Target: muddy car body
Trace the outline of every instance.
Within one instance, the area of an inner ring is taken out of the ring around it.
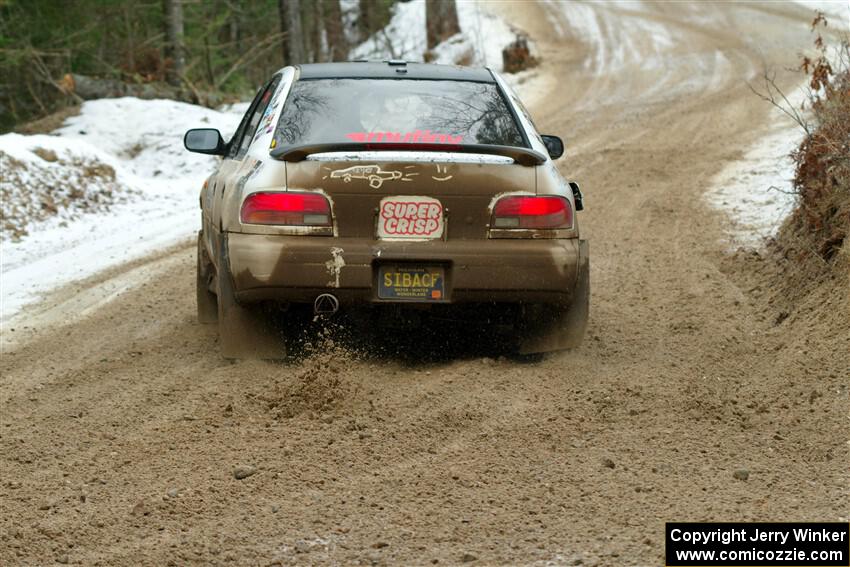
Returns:
[[[577,184],[565,182],[553,162],[564,150],[559,138],[539,135],[517,97],[496,73],[489,70],[409,63],[324,63],[283,68],[259,91],[232,140],[226,144],[215,129],[189,130],[184,141],[189,150],[223,156],[201,192],[202,225],[198,245],[198,308],[201,321],[218,323],[225,356],[274,356],[282,348],[264,328],[268,312],[306,304],[322,312],[368,307],[373,311],[414,309],[423,315],[483,307],[506,314],[499,323],[513,328],[511,347],[525,354],[574,347],[582,338],[588,315],[588,245],[581,237],[576,211],[583,207]]]

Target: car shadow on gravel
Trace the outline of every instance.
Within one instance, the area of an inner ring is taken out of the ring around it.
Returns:
[[[296,324],[292,324],[292,314],[287,314],[287,322],[281,322],[277,325],[286,343],[287,356],[284,363],[298,363],[306,358],[329,349],[344,351],[361,360],[384,362],[393,362],[410,367],[484,358],[505,359],[521,363],[534,363],[543,359],[543,355],[518,355],[514,333],[504,326],[479,324],[459,321],[419,322],[415,325],[394,324],[376,324],[375,319],[356,313],[327,318],[301,314]]]

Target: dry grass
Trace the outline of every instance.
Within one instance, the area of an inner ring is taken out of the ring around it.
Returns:
[[[15,126],[15,132],[22,134],[49,134],[61,127],[67,119],[80,113],[81,105],[71,105],[63,108],[42,118]]]
[[[799,195],[799,204],[784,231],[808,236],[812,251],[829,263],[841,253],[850,227],[850,72],[844,71],[835,81],[825,96],[814,104],[816,128],[803,142],[794,155],[797,164],[794,185]]]
[[[850,230],[850,47],[846,41],[840,46],[838,57],[829,62],[825,46],[819,34],[814,43],[821,56],[813,60],[805,57],[801,68],[809,73],[812,92],[810,99],[813,116],[812,126],[800,146],[793,154],[796,165],[794,188],[798,195],[797,207],[781,229],[775,245],[783,259],[796,265],[797,278],[814,279],[831,272],[845,277],[850,267],[850,245],[846,242]],[[812,28],[823,22],[816,18]]]

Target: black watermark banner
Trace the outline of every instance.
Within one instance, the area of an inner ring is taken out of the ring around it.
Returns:
[[[666,523],[665,545],[666,565],[670,567],[734,566],[738,567],[759,566],[793,566],[850,567],[850,524],[845,523]]]

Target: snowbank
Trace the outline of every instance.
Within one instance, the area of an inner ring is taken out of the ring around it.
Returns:
[[[487,10],[486,3],[478,0],[457,1],[458,18],[461,32],[437,46],[433,51],[435,63],[487,66],[499,71],[502,69],[502,49],[516,39],[516,32],[503,20]],[[425,20],[425,0],[395,3],[391,20],[384,29],[350,51],[350,59],[402,59],[412,61],[422,61],[427,48]]]
[[[0,215],[2,219],[2,239],[19,240],[27,235],[34,226],[50,219],[63,225],[85,213],[104,212],[112,205],[132,198],[137,191],[132,176],[125,175],[117,160],[86,143],[63,140],[50,136],[26,136],[10,134],[0,137]]]
[[[186,130],[195,127],[218,127],[226,137],[237,127],[242,115],[247,109],[247,104],[235,105],[222,112],[195,105],[168,100],[143,100],[130,97],[89,101],[85,103],[80,114],[68,119],[63,126],[54,133],[62,138],[88,142],[120,160],[128,171],[143,178],[173,179],[194,178],[207,175],[215,158],[188,152],[183,148],[182,138]]]
[[[91,276],[101,270],[145,255],[189,237],[198,229],[198,191],[215,164],[215,158],[189,153],[183,149],[182,138],[186,128],[207,126],[219,128],[227,138],[236,128],[247,105],[237,105],[218,111],[174,101],[121,98],[86,102],[80,111],[51,136],[23,136],[15,134],[0,135],[0,158],[14,161],[10,171],[1,163],[0,188],[15,182],[18,206],[37,207],[47,198],[57,205],[54,214],[42,214],[26,224],[28,233],[15,243],[5,236],[0,242],[0,276],[2,283],[0,318],[5,322],[25,305],[38,300],[47,290]],[[88,198],[70,198],[70,192],[79,197],[80,192]]]

